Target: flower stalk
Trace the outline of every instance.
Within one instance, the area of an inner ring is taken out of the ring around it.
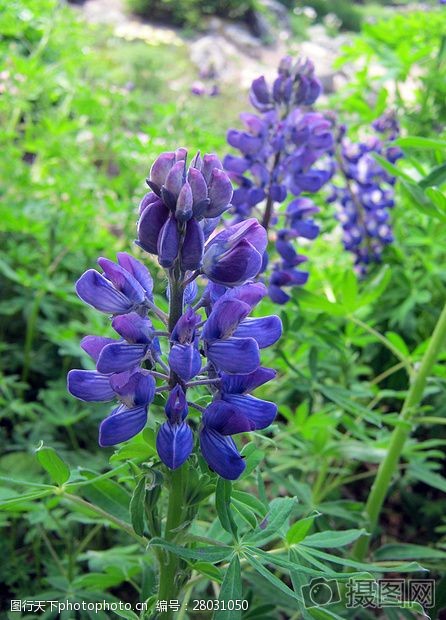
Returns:
[[[423,395],[427,380],[442,348],[446,339],[446,304],[445,304],[432,335],[430,342],[419,367],[414,376],[400,414],[398,422],[392,434],[387,454],[379,467],[366,504],[365,511],[367,516],[369,530],[372,534],[377,525],[383,504],[387,494],[391,481],[396,470],[406,441],[411,433],[416,420],[415,416]],[[353,550],[353,558],[362,562],[369,549],[370,536],[362,536],[355,544]]]

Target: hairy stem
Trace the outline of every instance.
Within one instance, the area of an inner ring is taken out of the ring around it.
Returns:
[[[413,428],[412,420],[416,413],[424,392],[428,376],[430,374],[446,338],[446,304],[445,304],[432,335],[430,342],[419,367],[414,376],[399,416],[398,422],[391,436],[389,447],[386,456],[379,467],[367,501],[365,509],[369,524],[369,530],[372,534],[377,525],[382,507],[394,474],[397,468],[404,445]],[[366,536],[359,538],[353,549],[353,557],[361,561],[368,552],[370,537]]]

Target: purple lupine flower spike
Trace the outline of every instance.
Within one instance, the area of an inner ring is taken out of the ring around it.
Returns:
[[[376,136],[371,136],[362,143],[350,143],[343,130],[338,137],[338,153],[339,171],[343,179],[343,186],[333,185],[333,192],[330,200],[337,203],[337,218],[342,228],[344,248],[355,256],[355,269],[360,276],[365,276],[371,264],[380,262],[385,247],[394,240],[390,224],[390,211],[394,205],[394,193],[393,186],[396,179],[380,166],[373,155],[377,153],[393,163],[403,155],[401,149],[390,142],[399,136],[399,126],[395,115],[389,112],[375,120],[372,125],[379,136],[383,136],[385,143]]]
[[[314,65],[308,60],[301,59],[296,62],[290,57],[285,57],[280,62],[277,76],[270,88],[263,76],[253,81],[250,93],[250,101],[260,114],[241,114],[244,130],[229,129],[227,136],[228,143],[240,152],[240,156],[227,155],[223,163],[230,177],[238,186],[232,198],[232,212],[237,223],[250,217],[254,208],[259,212],[259,205],[264,204],[261,220],[266,230],[277,224],[277,206],[285,202],[289,194],[296,196],[296,200],[309,201],[302,193],[317,193],[334,174],[329,155],[333,146],[332,123],[322,115],[310,109],[322,92],[321,85],[314,72]],[[285,236],[289,248],[294,247],[298,238],[315,239],[320,229],[308,213],[285,213],[286,229],[279,230],[276,249],[280,259],[273,264],[269,289],[270,296],[278,303],[284,303],[291,297],[281,289],[306,283],[308,275],[295,270],[294,258],[290,262],[283,256]],[[261,267],[263,272],[269,268],[265,259]],[[279,217],[284,217],[283,213],[278,211]],[[318,212],[315,207],[310,213]]]
[[[119,253],[117,263],[102,257],[98,262],[104,273],[89,269],[77,282],[76,289],[80,297],[90,305],[111,315],[111,326],[117,338],[86,336],[80,345],[96,363],[96,370],[71,370],[68,376],[68,391],[82,401],[117,401],[118,403],[100,425],[99,442],[101,446],[111,446],[130,439],[143,429],[156,392],[167,393],[164,410],[165,418],[157,431],[156,446],[160,459],[170,469],[180,468],[194,450],[191,407],[203,414],[199,425],[201,451],[210,468],[227,479],[236,479],[246,467],[231,435],[268,427],[276,414],[276,405],[253,397],[248,393],[274,377],[274,371],[260,367],[260,351],[278,341],[283,328],[277,316],[250,318],[250,313],[267,292],[263,283],[248,281],[257,276],[263,262],[267,243],[266,230],[254,219],[241,222],[215,233],[222,213],[230,207],[232,185],[216,155],[196,155],[188,168],[185,148],[160,155],[152,166],[148,183],[151,190],[140,203],[137,244],[147,252],[156,255],[168,278],[168,313],[157,306],[154,298],[152,277],[144,265],[127,253]],[[209,405],[205,408],[190,401],[189,390],[199,388],[207,391]],[[199,287],[196,279],[200,275],[208,280],[203,296],[197,300]],[[166,338],[166,346],[160,346],[160,338]]]

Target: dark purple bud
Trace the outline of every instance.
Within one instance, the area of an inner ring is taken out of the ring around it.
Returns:
[[[186,181],[180,190],[176,205],[176,209],[175,214],[176,219],[181,222],[185,222],[189,220],[192,216],[192,207],[193,201],[192,190],[190,184]]]
[[[164,152],[154,162],[150,170],[149,183],[154,191],[159,194],[161,188],[165,183],[167,176],[175,162],[175,153],[171,152]]]
[[[203,158],[203,162],[202,166],[201,171],[205,180],[208,185],[210,181],[212,172],[215,168],[222,170],[223,167],[218,157],[214,154],[205,154]]]
[[[194,207],[207,199],[208,195],[207,185],[205,180],[201,172],[197,168],[191,167],[189,169],[187,178],[192,192],[193,204]]]
[[[181,466],[187,459],[191,453],[193,448],[193,436],[192,431],[188,425],[184,422],[180,424],[173,424],[168,421],[161,425],[157,436],[156,443],[157,451],[161,459],[166,466],[174,470]]]
[[[200,268],[203,260],[204,244],[204,236],[203,231],[198,221],[194,217],[187,222],[186,232],[181,250],[181,267],[184,271],[191,270],[195,270]]]
[[[164,185],[164,189],[168,192],[168,196],[172,196],[176,203],[185,179],[185,160],[180,160],[175,163],[172,167],[167,176]]]
[[[209,192],[208,192],[210,203],[206,213],[206,218],[212,218],[217,217],[228,208],[233,194],[233,190],[231,182],[226,173],[222,170],[215,168],[214,169],[211,174],[209,185]]]
[[[161,266],[165,268],[171,268],[178,256],[180,238],[176,219],[172,216],[170,216],[164,225],[159,235],[157,251],[158,255],[158,260]]]
[[[178,383],[171,391],[165,405],[165,413],[169,420],[173,424],[180,424],[185,419],[188,414],[188,407],[185,394],[181,386]]]
[[[194,312],[193,308],[188,308],[184,314],[180,317],[172,331],[171,340],[180,344],[189,344],[193,342],[195,338],[195,330],[196,326],[201,320],[200,316]]]
[[[161,230],[165,224],[169,216],[169,211],[160,199],[159,201],[153,203],[144,210],[138,222],[137,228],[138,242],[141,248],[150,253],[154,254],[158,254],[158,240]]]

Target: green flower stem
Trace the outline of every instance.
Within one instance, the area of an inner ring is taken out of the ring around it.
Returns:
[[[182,466],[172,472],[171,480],[171,484],[164,536],[165,540],[172,540],[176,535],[176,529],[182,524],[183,506],[183,474],[184,466]],[[165,601],[176,600],[178,595],[178,585],[176,582],[176,578],[178,566],[178,557],[166,551],[161,556],[159,581],[158,600]],[[174,611],[170,610],[161,615],[166,620],[170,620]]]
[[[175,538],[178,529],[182,524],[183,510],[183,477],[184,465],[172,471],[170,481],[170,490],[164,536],[165,540],[171,540]],[[159,557],[160,568],[158,594],[158,601],[164,601],[177,600],[179,591],[177,580],[178,565],[179,561],[178,557],[164,550]],[[169,308],[168,329],[171,333],[183,312],[184,276],[177,262],[169,272],[170,301]],[[173,388],[177,383],[181,383],[180,379],[171,370],[169,384]],[[171,620],[174,611],[168,607],[168,611],[161,614],[164,620]]]
[[[446,338],[446,305],[445,305],[434,330],[428,347],[418,369],[415,373],[401,411],[398,422],[392,434],[388,451],[386,456],[379,466],[376,477],[367,501],[365,509],[369,524],[369,529],[371,533],[375,530],[383,504],[393,476],[398,464],[404,445],[412,430],[413,425],[411,422],[415,415],[419,404],[423,396],[426,383]],[[357,541],[353,548],[353,557],[357,560],[362,561],[368,551],[370,536],[364,536]]]

